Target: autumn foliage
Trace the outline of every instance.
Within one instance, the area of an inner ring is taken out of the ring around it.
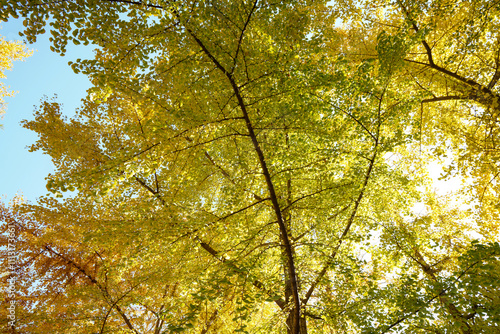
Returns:
[[[15,41],[7,41],[2,37],[0,35],[0,79],[5,79],[6,75],[5,70],[11,70],[13,61],[22,60],[27,57],[31,55],[31,52],[27,50],[23,44],[19,42]],[[13,92],[9,90],[7,86],[2,82],[0,82],[0,118],[5,112],[5,104],[4,97],[13,96]]]
[[[499,153],[500,6],[489,1],[263,1],[158,1],[98,0],[49,2],[31,1],[3,1],[1,18],[23,17],[26,29],[22,34],[30,43],[47,28],[52,35],[53,51],[63,54],[70,43],[94,46],[96,57],[69,64],[74,71],[88,76],[93,85],[74,118],[67,119],[57,100],[45,99],[23,125],[40,136],[30,149],[50,154],[57,171],[47,177],[48,194],[34,204],[19,200],[0,208],[3,233],[15,225],[17,261],[16,323],[9,327],[6,306],[13,298],[3,297],[0,313],[6,330],[22,333],[437,333],[493,333],[500,330]],[[429,162],[444,165],[443,177],[463,180],[460,190],[446,197],[434,190],[427,169]]]

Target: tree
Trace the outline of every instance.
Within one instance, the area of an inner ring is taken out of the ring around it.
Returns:
[[[19,42],[7,41],[2,37],[0,37],[0,79],[6,78],[5,70],[10,70],[12,67],[12,62],[17,60],[21,60],[29,56],[32,52],[27,51],[24,45]],[[5,110],[5,103],[3,98],[7,96],[13,96],[13,92],[10,92],[4,83],[0,82],[0,117],[4,114]]]
[[[483,232],[487,234],[498,229],[498,225],[492,223],[500,221],[496,204],[499,190],[497,181],[500,174],[498,150],[498,116],[500,101],[498,82],[500,78],[500,41],[498,37],[498,5],[489,1],[438,1],[425,3],[416,1],[371,1],[357,4],[365,9],[360,12],[351,5],[336,7],[338,11],[352,20],[342,37],[346,41],[342,51],[353,61],[387,57],[392,66],[399,66],[399,73],[414,83],[412,91],[423,94],[421,101],[422,139],[425,143],[446,149],[436,149],[436,152],[455,151],[456,158],[447,170],[449,174],[459,173],[466,177],[473,175],[475,180],[471,190],[480,203],[485,220],[490,222]],[[389,53],[381,52],[380,45],[394,46]],[[432,133],[426,136],[426,129],[430,129]]]
[[[3,217],[17,226],[23,260],[19,262],[21,313],[16,329],[29,332],[105,332],[166,333],[182,331],[227,333],[242,332],[332,333],[442,330],[467,333],[498,329],[498,289],[494,268],[498,268],[498,247],[491,232],[482,243],[473,243],[468,231],[480,232],[470,222],[475,213],[456,208],[424,190],[427,180],[415,149],[423,142],[421,105],[428,97],[411,77],[414,61],[404,61],[408,47],[417,45],[425,35],[407,30],[400,37],[382,31],[367,35],[367,44],[376,47],[374,57],[350,57],[348,49],[361,50],[361,43],[346,43],[341,37],[364,30],[355,25],[341,29],[334,23],[339,16],[356,23],[358,10],[345,6],[345,13],[315,1],[185,2],[86,1],[49,3],[8,1],[1,14],[25,16],[26,40],[33,41],[51,17],[53,51],[64,53],[68,41],[96,45],[96,58],[70,64],[76,72],[87,74],[94,85],[74,119],[66,120],[57,101],[45,100],[25,126],[41,137],[31,148],[51,155],[57,171],[48,177],[47,187],[60,201],[48,195],[37,205],[2,207]],[[452,135],[436,126],[436,132],[429,131],[420,157],[425,156],[428,145],[440,146],[443,137]],[[424,200],[430,212],[416,216],[411,206]],[[360,15],[371,15],[370,7],[364,6]],[[72,199],[61,195],[66,190],[73,191]],[[37,327],[43,318],[44,329]]]

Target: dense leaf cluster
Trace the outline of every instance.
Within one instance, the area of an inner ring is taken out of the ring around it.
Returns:
[[[24,126],[40,135],[31,148],[51,155],[57,171],[46,179],[49,192],[37,205],[17,203],[0,209],[3,226],[16,226],[18,261],[17,323],[9,330],[30,333],[387,333],[492,333],[499,330],[499,283],[498,213],[499,141],[500,6],[490,1],[291,1],[145,1],[119,0],[52,1],[3,1],[0,18],[23,17],[26,29],[22,34],[30,43],[49,26],[53,51],[64,54],[70,42],[94,46],[96,57],[69,64],[75,72],[87,75],[93,84],[75,117],[67,120],[57,100],[44,100]],[[444,163],[449,176],[461,177],[464,182],[461,192],[448,197],[436,195],[426,171],[429,160]]]

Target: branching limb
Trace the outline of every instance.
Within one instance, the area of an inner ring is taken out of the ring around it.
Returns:
[[[369,164],[361,190],[354,204],[353,210],[349,218],[342,234],[336,246],[331,254],[329,259],[317,276],[313,283],[311,285],[302,301],[303,305],[307,304],[315,289],[326,273],[333,262],[343,241],[349,232],[362,199],[363,199],[374,165],[377,157],[381,122],[381,114],[382,102],[387,86],[386,84],[379,100],[378,109],[378,125],[376,134],[373,137],[375,141],[372,157]]]
[[[248,135],[251,139],[265,178],[270,197],[277,219],[281,236],[287,256],[287,263],[291,282],[293,299],[294,303],[293,316],[294,322],[292,330],[294,334],[299,334],[300,304],[298,289],[297,277],[291,243],[288,234],[273,182],[272,182],[270,173],[268,169],[266,160],[256,136],[253,125],[250,119],[246,105],[241,94],[240,89],[233,76],[215,57],[206,46],[188,26],[184,25],[187,32],[196,42],[206,55],[228,80],[233,90],[237,100],[238,105],[242,113],[248,131]],[[179,14],[175,12],[178,19],[181,20]]]
[[[134,332],[134,333],[138,333],[133,326],[130,320],[123,311],[117,303],[118,301],[112,303],[112,299],[105,287],[104,287],[90,274],[83,268],[77,264],[77,263],[54,250],[48,245],[43,246],[48,252],[53,254],[60,258],[81,273],[94,284],[98,287],[107,299],[109,299],[109,302],[116,310],[120,315],[126,324],[128,328]]]
[[[228,260],[217,251],[209,245],[201,240],[199,237],[196,237],[196,240],[200,243],[201,247],[219,261],[228,265],[237,273],[243,273],[243,270],[233,263],[228,262]],[[255,287],[264,292],[269,296],[274,298],[276,296],[270,290],[266,289],[264,285],[259,280],[254,280],[252,283]],[[280,298],[274,301],[282,310],[286,308],[286,303]]]

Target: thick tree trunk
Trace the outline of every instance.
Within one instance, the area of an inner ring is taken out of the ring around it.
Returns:
[[[295,333],[294,332],[292,328],[294,322],[293,319],[295,313],[294,310],[291,310],[288,316],[286,321],[287,327],[287,334]],[[301,316],[299,320],[299,333],[302,334],[307,334],[307,322],[305,316]]]
[[[307,322],[305,316],[302,316],[299,321],[300,327],[300,334],[307,334]]]

